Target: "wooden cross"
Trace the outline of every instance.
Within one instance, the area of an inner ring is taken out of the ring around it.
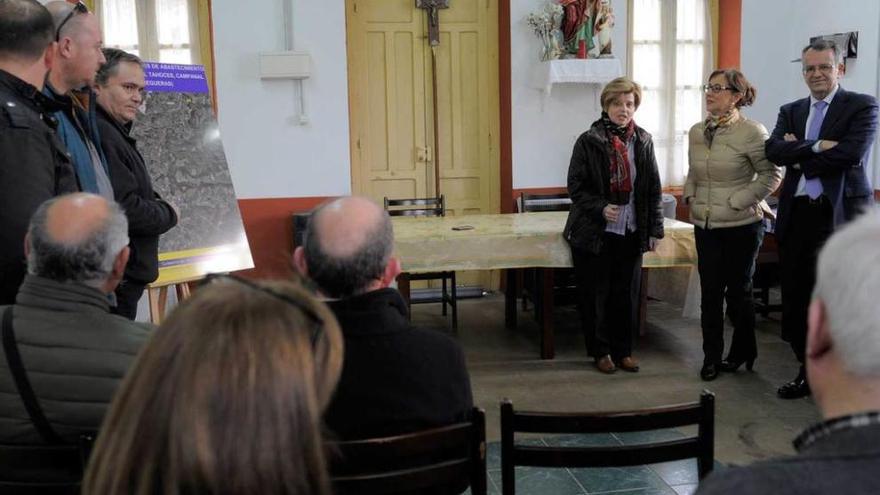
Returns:
[[[449,0],[416,0],[416,6],[417,8],[426,10],[428,15],[428,38],[431,46],[435,46],[439,45],[439,9],[449,9]]]

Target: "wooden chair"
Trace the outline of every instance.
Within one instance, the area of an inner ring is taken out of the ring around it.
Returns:
[[[394,199],[384,198],[384,207],[390,216],[415,216],[422,217],[445,216],[445,199],[444,194],[434,198]],[[442,280],[441,301],[442,315],[447,316],[447,304],[452,308],[452,323],[453,329],[457,329],[457,300],[456,277],[454,271],[443,271],[408,275],[409,281],[426,280]],[[409,304],[433,301],[415,301],[409,300]]]
[[[470,483],[471,494],[482,495],[487,494],[485,423],[485,413],[482,409],[473,408],[470,421],[398,436],[330,443],[331,467],[331,478],[336,494],[353,494],[366,495],[416,491],[436,487],[460,487],[463,491],[466,480]]]
[[[501,402],[502,470],[503,495],[515,494],[515,466],[564,467],[599,467],[628,466],[657,463],[696,457],[700,480],[711,471],[714,460],[714,394],[704,390],[699,402],[631,411],[586,413],[516,412],[508,399]],[[576,434],[643,431],[684,426],[698,425],[698,435],[681,439],[622,446],[552,447],[514,444],[515,432],[534,433]]]
[[[520,213],[532,212],[570,211],[571,201],[569,194],[565,193],[541,194],[533,194],[521,193],[517,205]],[[553,277],[554,299],[564,298],[572,299],[576,289],[573,269],[565,268],[557,268],[550,271]],[[528,300],[540,301],[540,292],[544,286],[536,279],[536,269],[523,269],[520,276],[522,291],[522,310],[528,310]],[[539,322],[541,318],[541,304],[535,304],[535,317]]]
[[[68,495],[79,494],[86,454],[79,445],[43,445],[39,446],[23,445],[0,445],[0,493],[11,493],[25,495]]]

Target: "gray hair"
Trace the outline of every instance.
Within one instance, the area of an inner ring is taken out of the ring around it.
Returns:
[[[880,309],[876,300],[880,289],[880,212],[875,208],[839,230],[827,241],[818,258],[817,271],[817,281],[812,296],[822,301],[825,305],[831,339],[846,368],[852,373],[861,376],[880,376]]]
[[[117,74],[119,63],[126,62],[135,64],[143,69],[144,65],[142,59],[135,55],[116,48],[103,48],[103,54],[106,61],[98,70],[95,77],[96,83],[101,86],[106,86],[109,78]]]
[[[326,251],[319,233],[320,229],[316,227],[323,210],[334,202],[330,202],[318,207],[311,215],[304,239],[304,253],[310,278],[316,283],[318,287],[326,296],[334,298],[343,298],[365,293],[370,283],[382,276],[392,254],[394,245],[393,229],[390,217],[387,212],[382,211],[378,221],[374,225],[364,227],[369,229],[362,244],[350,255],[343,257],[333,256]]]
[[[840,49],[834,40],[818,38],[802,49],[802,57],[807,51],[811,50],[819,52],[820,51],[831,50],[832,52],[835,63],[842,63]]]
[[[114,262],[120,251],[129,244],[128,229],[128,222],[124,212],[118,204],[108,200],[108,215],[103,224],[84,239],[76,243],[65,243],[57,241],[48,231],[48,211],[54,204],[67,196],[59,196],[43,203],[32,216],[28,232],[28,244],[29,250],[27,260],[29,274],[46,278],[60,282],[75,282],[97,288],[104,284],[112,271]]]

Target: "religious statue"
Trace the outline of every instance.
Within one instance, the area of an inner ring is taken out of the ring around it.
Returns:
[[[559,0],[559,4],[563,7],[562,32],[565,52],[580,58],[611,57],[611,29],[614,24],[614,17],[610,4],[610,0]]]

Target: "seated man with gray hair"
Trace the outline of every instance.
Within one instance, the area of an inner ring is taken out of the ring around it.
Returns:
[[[82,434],[97,432],[115,391],[139,350],[149,337],[151,327],[109,313],[109,297],[123,276],[129,254],[126,216],[118,205],[94,194],[76,193],[54,198],[42,204],[32,216],[25,240],[28,273],[12,306],[0,306],[5,358],[0,360],[0,444],[74,443]]]
[[[398,291],[389,286],[400,272],[400,263],[393,255],[393,232],[390,217],[379,205],[364,197],[345,197],[321,205],[312,213],[303,246],[296,249],[293,262],[299,272],[311,278],[337,318],[342,329],[345,347],[343,370],[333,399],[325,414],[327,426],[344,441],[411,432],[466,420],[472,405],[470,383],[462,350],[454,340],[440,332],[415,329],[409,322],[407,305]]]
[[[877,303],[880,286],[880,213],[873,212],[842,228],[827,241],[818,258],[817,279],[809,309],[806,354],[806,370],[815,401],[825,420],[806,429],[794,441],[797,456],[760,462],[750,466],[717,471],[704,480],[697,493],[701,495],[730,494],[825,494],[829,493],[880,494],[880,401],[880,307]]]

